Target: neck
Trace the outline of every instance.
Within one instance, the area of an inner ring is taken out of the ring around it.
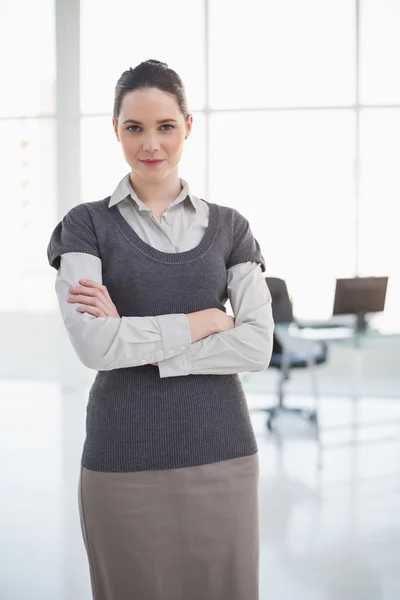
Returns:
[[[169,204],[175,200],[182,190],[182,186],[178,174],[177,170],[172,173],[161,182],[151,183],[146,182],[141,179],[136,177],[134,172],[130,174],[130,182],[133,189],[141,201],[150,208],[154,209],[158,212],[166,208]]]

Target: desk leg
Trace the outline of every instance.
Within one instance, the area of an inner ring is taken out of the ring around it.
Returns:
[[[351,420],[353,436],[353,441],[357,441],[358,437],[359,423],[359,407],[361,391],[361,386],[363,374],[363,351],[356,341],[354,348],[353,363],[353,379],[352,402],[352,422]]]
[[[289,379],[290,367],[290,354],[284,347],[283,349],[281,363],[281,367],[279,373],[279,379],[278,400],[279,398],[278,406],[283,409],[284,406],[284,386],[285,382]]]
[[[315,360],[312,352],[308,357],[308,367],[310,375],[311,387],[313,392],[314,400],[314,409],[316,417],[315,432],[316,439],[317,445],[317,468],[320,469],[322,468],[322,450],[319,427],[319,391],[317,377]]]

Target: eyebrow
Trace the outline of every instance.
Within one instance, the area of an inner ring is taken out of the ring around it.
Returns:
[[[125,124],[130,123],[138,125],[142,125],[143,124],[139,121],[133,119],[130,119],[126,120],[122,123]],[[158,119],[157,124],[161,124],[169,122],[177,122],[176,120],[171,118],[172,119],[165,119],[159,120]]]

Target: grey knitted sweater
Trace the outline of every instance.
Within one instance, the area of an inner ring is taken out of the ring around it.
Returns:
[[[86,421],[86,435],[81,465],[94,471],[123,472],[168,469],[200,465],[255,454],[257,448],[239,375],[191,375],[160,379],[157,367],[150,365],[139,366],[98,372],[90,390]],[[227,299],[227,269],[239,263],[250,261],[259,262],[265,271],[264,260],[259,246],[252,234],[247,220],[235,209],[209,203],[209,224],[201,243],[191,250],[179,253],[164,253],[145,243],[126,222],[116,206],[108,208],[109,197],[100,201],[81,204],[71,209],[53,231],[47,250],[49,264],[58,270],[61,255],[70,252],[85,252],[101,258],[103,282],[107,288],[120,316],[148,316],[188,313],[210,308],[224,310]]]

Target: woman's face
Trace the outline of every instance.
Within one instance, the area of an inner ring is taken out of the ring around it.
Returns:
[[[175,97],[156,88],[151,88],[127,93],[123,99],[117,123],[113,118],[113,124],[116,135],[122,146],[124,157],[135,175],[150,183],[156,183],[161,181],[177,168],[182,155],[185,137],[190,134],[192,126],[192,118],[191,114],[186,122]]]

